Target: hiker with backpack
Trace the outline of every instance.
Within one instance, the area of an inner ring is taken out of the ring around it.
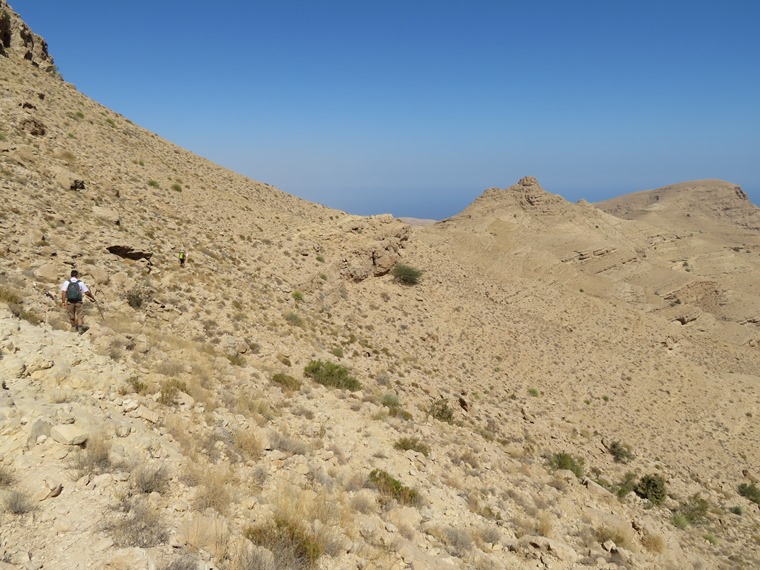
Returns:
[[[70,278],[63,282],[60,288],[62,306],[66,307],[70,324],[76,331],[81,333],[86,330],[83,323],[84,318],[83,305],[83,297],[86,295],[91,301],[96,302],[96,300],[85,283],[78,279],[78,270],[72,270]]]
[[[186,259],[186,255],[184,248],[180,250],[179,255],[179,263],[181,268],[184,268],[185,263]]]

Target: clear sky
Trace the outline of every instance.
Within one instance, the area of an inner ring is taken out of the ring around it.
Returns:
[[[583,198],[591,201],[693,179],[721,178],[741,185],[755,204],[760,203],[760,0],[250,0],[186,1],[162,0],[9,0],[12,7],[47,43],[62,76],[91,98],[165,138],[226,167],[298,196],[353,213],[442,218],[460,211],[487,187],[508,187],[525,175],[536,176],[545,189],[573,201]]]

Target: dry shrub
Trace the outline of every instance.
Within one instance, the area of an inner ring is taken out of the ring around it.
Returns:
[[[224,517],[218,516],[210,516],[199,514],[195,514],[190,519],[183,522],[179,527],[178,532],[191,548],[195,550],[203,550],[212,554],[218,558],[222,558],[228,550],[229,538],[229,529]]]
[[[455,464],[463,463],[467,465],[473,469],[477,469],[481,466],[478,458],[475,454],[470,451],[466,451],[460,455],[458,461],[454,460]]]
[[[134,547],[143,548],[150,548],[165,543],[169,536],[169,532],[162,523],[157,512],[153,509],[143,500],[125,500],[118,506],[118,511],[105,525],[104,530],[110,534],[116,546],[122,548]]]
[[[536,532],[541,536],[550,537],[553,529],[553,525],[550,514],[544,511],[540,513],[537,521],[536,522]]]
[[[51,403],[60,404],[70,402],[75,399],[75,395],[72,391],[58,388],[57,388],[50,391],[49,395],[49,399]]]
[[[163,424],[167,430],[180,446],[185,455],[193,455],[195,450],[196,439],[191,435],[190,422],[176,415],[168,414]]]
[[[3,502],[3,506],[5,511],[12,514],[17,515],[25,514],[33,510],[34,506],[30,498],[25,494],[15,491],[11,491],[6,496]]]
[[[498,527],[490,525],[484,525],[479,528],[475,537],[479,544],[484,545],[498,544],[501,540],[502,534]]]
[[[348,460],[342,449],[335,444],[333,444],[327,449],[332,452],[340,465],[345,465],[348,461]]]
[[[0,488],[9,487],[15,482],[16,478],[13,472],[8,468],[0,464]]]
[[[134,486],[140,493],[149,494],[155,492],[162,494],[168,489],[169,479],[165,465],[156,466],[144,466],[138,469],[134,474]]]
[[[595,528],[595,536],[598,543],[603,544],[610,540],[616,545],[630,550],[634,550],[635,545],[632,528],[630,526],[616,525],[611,526],[607,525]]]
[[[666,542],[662,535],[647,532],[642,536],[641,540],[642,544],[647,551],[661,554],[665,552],[666,548]]]
[[[258,459],[263,455],[263,445],[257,436],[251,431],[242,429],[235,432],[234,437],[234,445],[237,452],[245,459],[251,460]]]
[[[200,483],[195,496],[195,505],[198,510],[203,510],[210,508],[223,515],[226,514],[232,499],[229,487],[231,480],[231,474],[226,468],[220,467],[206,470],[202,472]]]
[[[308,521],[318,520],[325,524],[330,524],[341,518],[341,503],[336,497],[324,491],[318,493],[310,490],[304,490],[289,484],[284,484],[278,488],[273,501],[275,512],[282,517]]]
[[[168,564],[165,564],[159,567],[159,570],[197,570],[198,566],[198,561],[193,557],[189,555],[183,555],[179,558],[174,560]]]
[[[290,454],[304,455],[308,450],[308,444],[284,434],[278,432],[274,432],[270,440],[270,443],[273,448]]]
[[[156,367],[156,372],[165,376],[170,377],[176,377],[183,373],[185,367],[183,363],[175,360],[168,359],[166,360],[162,360]]]
[[[316,563],[322,552],[320,545],[316,542],[316,537],[298,520],[289,519],[281,516],[277,516],[271,522],[248,527],[244,532],[244,536],[254,544],[262,547],[271,552],[277,568],[297,570],[314,568]]]
[[[226,404],[228,408],[248,417],[253,418],[259,426],[263,426],[274,418],[275,414],[269,402],[263,395],[259,396],[252,394],[246,390],[240,390],[235,395],[233,400]]]
[[[184,382],[175,378],[170,378],[161,385],[160,394],[158,401],[160,403],[167,406],[172,406],[176,404],[176,400],[179,392],[187,392],[187,386]]]
[[[519,517],[514,520],[515,530],[515,535],[519,538],[528,535],[537,535],[546,537],[550,537],[553,529],[553,525],[549,513],[545,512],[536,512],[532,518]]]
[[[473,548],[473,542],[471,536],[464,530],[448,526],[442,527],[432,527],[428,532],[446,546],[447,551],[454,556],[461,557]]]
[[[110,460],[111,441],[99,433],[90,437],[76,456],[74,460],[74,467],[79,472],[80,477],[86,474],[99,474],[109,472],[118,466]]]

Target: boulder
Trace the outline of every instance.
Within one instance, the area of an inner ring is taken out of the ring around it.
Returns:
[[[65,279],[65,274],[61,269],[60,265],[55,263],[47,263],[35,269],[34,274],[38,280],[50,283],[57,283],[60,279],[61,283]]]
[[[88,433],[82,429],[72,424],[60,424],[51,428],[50,435],[55,441],[65,445],[80,445],[86,442],[88,438]]]

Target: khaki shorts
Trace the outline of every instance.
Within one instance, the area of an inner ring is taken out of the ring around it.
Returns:
[[[70,324],[73,326],[81,326],[83,323],[84,312],[83,309],[83,302],[71,303],[73,302],[67,302],[67,312]]]

